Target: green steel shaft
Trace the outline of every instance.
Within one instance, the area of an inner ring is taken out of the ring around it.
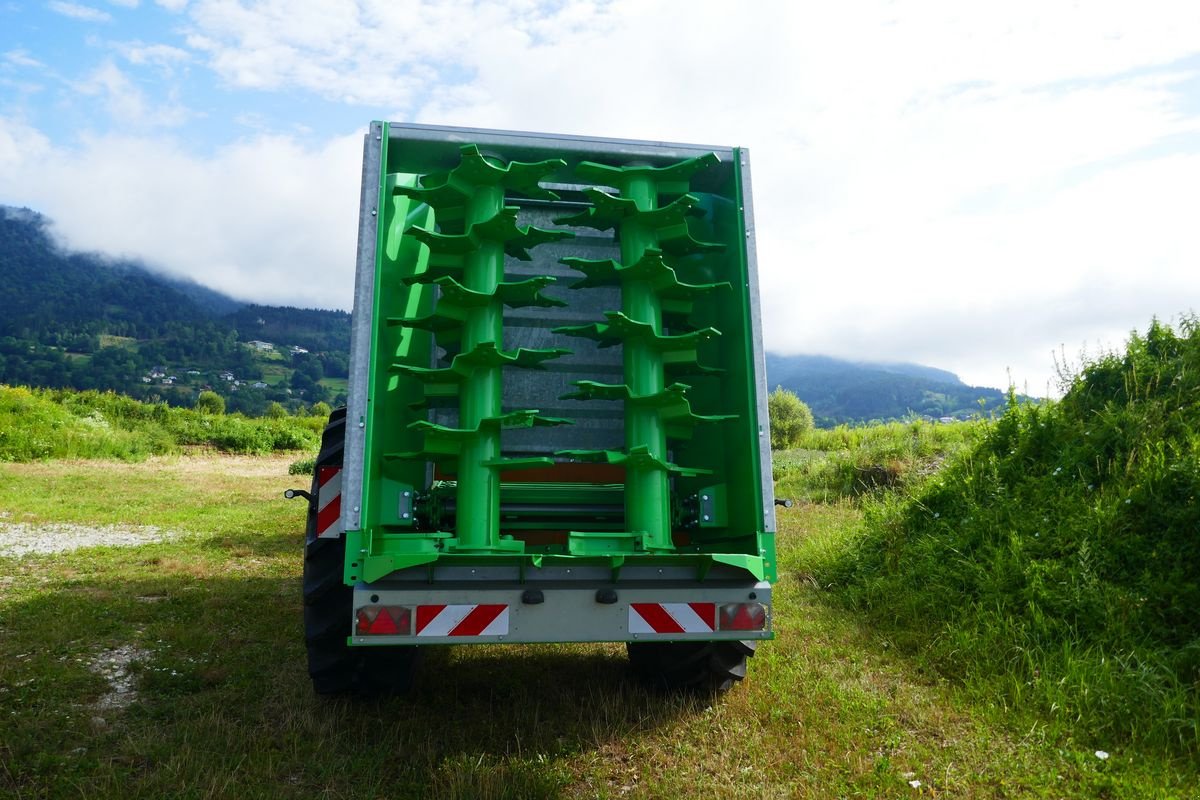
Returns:
[[[479,423],[501,414],[502,375],[500,366],[477,366],[462,386],[459,428],[478,430],[477,436],[463,444],[459,457],[457,499],[457,550],[486,550],[496,546],[499,540],[499,474],[484,463],[500,457],[500,433],[498,428]],[[503,279],[504,255],[502,243],[486,241],[467,257],[464,272],[464,285],[469,289],[494,296],[487,304],[470,310],[464,322],[462,340],[463,352],[469,352],[480,343],[492,342],[502,348],[502,303],[494,295],[498,284]],[[467,204],[466,226],[486,222],[502,210],[505,190],[499,184],[479,186]]]
[[[629,464],[628,468],[625,501],[626,529],[643,533],[643,546],[648,550],[673,550],[670,524],[668,475],[661,468],[646,464]],[[624,376],[633,396],[638,397],[655,394],[664,390],[663,356],[649,340],[633,338],[624,342]],[[663,463],[667,458],[665,430],[657,408],[627,402],[625,413],[626,448],[647,446],[651,455]],[[648,281],[628,278],[621,285],[622,311],[633,320],[650,324],[656,334],[662,334],[662,313],[660,297]],[[658,245],[656,232],[639,223],[635,215],[621,223],[619,234],[622,264],[633,264],[640,260],[648,249]],[[624,185],[624,196],[633,200],[639,210],[648,211],[657,207],[657,186],[652,178],[632,175]]]

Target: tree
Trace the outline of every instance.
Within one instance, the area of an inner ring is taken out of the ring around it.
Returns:
[[[195,409],[202,413],[218,415],[225,413],[225,402],[223,398],[215,392],[206,390],[201,392],[198,396],[195,403]]]
[[[812,411],[795,393],[778,386],[768,397],[768,410],[770,421],[770,432],[771,446],[773,450],[781,450],[796,447],[805,433],[813,428],[814,422]]]
[[[328,418],[332,411],[331,407],[328,403],[322,402],[317,402],[312,405],[310,412],[311,415],[321,418]]]
[[[280,419],[288,416],[288,413],[284,406],[278,402],[270,402],[266,409],[266,416],[273,419]]]

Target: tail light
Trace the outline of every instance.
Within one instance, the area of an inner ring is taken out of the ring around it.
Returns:
[[[411,609],[403,606],[366,605],[357,610],[355,631],[356,635],[410,635],[412,626],[411,619]]]
[[[738,603],[734,604],[722,604],[719,609],[719,629],[735,631],[760,631],[765,629],[767,614],[766,607],[759,603]]]

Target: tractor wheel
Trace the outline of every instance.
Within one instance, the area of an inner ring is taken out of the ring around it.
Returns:
[[[701,693],[720,694],[745,678],[748,658],[754,655],[757,645],[755,640],[735,640],[731,641],[655,642],[626,643],[632,670],[640,679],[658,689],[673,692],[687,691]]]
[[[309,508],[307,519],[303,587],[305,635],[309,670],[314,689],[319,694],[385,694],[405,691],[411,683],[417,655],[416,647],[391,647],[351,648],[346,642],[352,631],[353,589],[344,583],[345,536],[317,538],[317,501],[319,489],[315,468],[311,492],[314,499]],[[316,467],[343,467],[346,409],[340,408],[332,413],[323,434]]]

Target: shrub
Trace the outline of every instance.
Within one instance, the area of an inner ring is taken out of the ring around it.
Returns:
[[[212,391],[207,390],[199,393],[195,403],[195,409],[201,413],[217,415],[225,414],[225,401],[221,396]]]
[[[799,399],[796,394],[779,386],[768,397],[768,406],[771,446],[774,451],[795,447],[803,435],[814,427],[812,410]]]
[[[1109,354],[1086,365],[1059,402],[1038,407],[1014,402],[982,440],[917,490],[868,505],[866,525],[853,544],[821,568],[820,579],[857,607],[902,632],[947,674],[1006,692],[1011,703],[1036,704],[1053,720],[1109,741],[1125,738],[1194,752],[1200,747],[1200,587],[1200,324],[1188,317],[1177,332],[1155,321],[1144,336],[1133,334],[1124,354]]]

